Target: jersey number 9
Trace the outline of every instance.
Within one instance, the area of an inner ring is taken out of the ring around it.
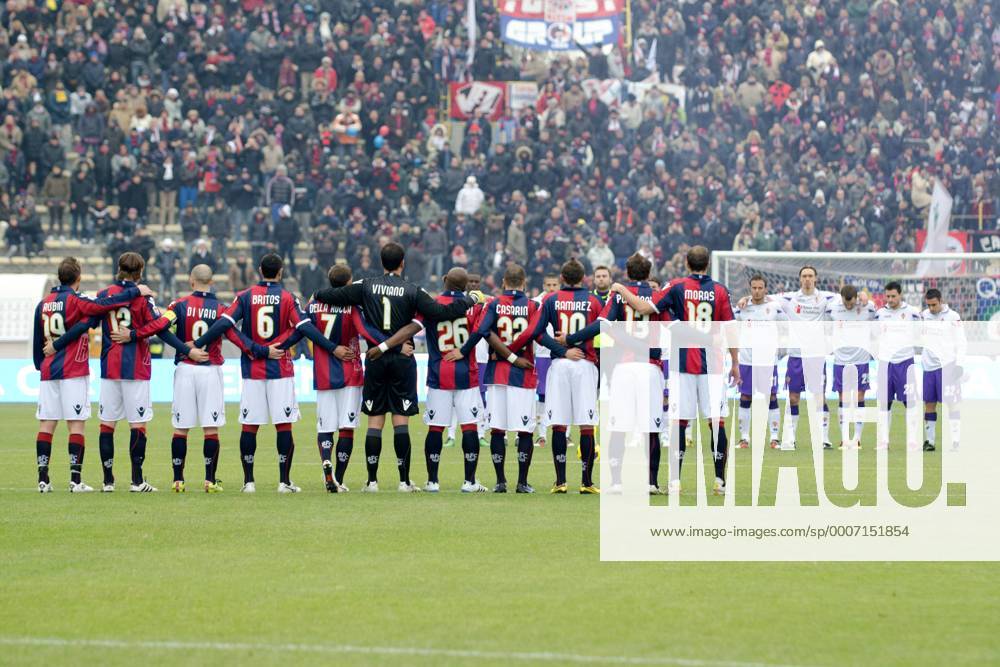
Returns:
[[[44,337],[50,342],[66,333],[64,317],[61,313],[57,313],[46,314],[42,314]]]

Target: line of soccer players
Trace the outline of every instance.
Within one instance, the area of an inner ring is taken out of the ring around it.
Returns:
[[[924,293],[924,310],[903,302],[901,283],[892,280],[884,286],[885,304],[879,309],[852,285],[844,285],[838,293],[816,289],[817,271],[813,266],[803,266],[799,271],[800,290],[768,295],[766,277],[756,274],[749,279],[750,294],[739,301],[736,319],[760,324],[750,345],[742,345],[739,359],[741,374],[739,418],[740,447],[749,447],[751,399],[755,392],[769,396],[768,423],[771,448],[794,451],[801,395],[806,390],[820,406],[815,413],[823,416],[810,424],[814,437],[821,437],[825,449],[832,449],[829,408],[825,396],[826,385],[827,333],[834,341],[832,390],[838,397],[841,427],[841,448],[859,448],[865,423],[860,419],[850,422],[851,407],[865,408],[866,392],[870,390],[869,368],[873,358],[878,364],[877,408],[878,412],[877,449],[888,449],[893,402],[901,403],[905,411],[915,399],[924,402],[924,451],[935,451],[939,403],[949,406],[948,440],[954,448],[960,440],[960,413],[961,357],[965,348],[960,315],[943,303],[941,291],[933,287]],[[777,322],[797,322],[792,331],[795,341],[803,346],[789,349],[785,383],[788,390],[788,409],[780,438],[777,398]],[[917,346],[922,344],[921,361],[923,372],[918,393],[914,364]],[[918,432],[920,427],[908,423],[907,434]],[[766,352],[751,359],[751,347]],[[824,322],[833,322],[831,329],[824,329]],[[879,322],[877,332],[873,330],[872,322]],[[913,448],[920,443],[909,441]]]
[[[349,267],[337,264],[329,270],[330,289],[319,291],[304,309],[281,284],[281,257],[267,254],[260,263],[261,280],[224,307],[213,294],[211,269],[201,264],[191,271],[191,293],[159,311],[141,280],[144,260],[134,252],[121,255],[116,282],[91,300],[77,293],[81,266],[70,257],[59,266],[59,285],[37,306],[35,322],[35,363],[41,373],[36,444],[40,492],[52,491],[49,475],[52,435],[60,419],[68,423],[72,493],[94,490],[81,481],[84,421],[88,418],[88,330],[101,325],[100,454],[104,475],[102,491],[114,491],[114,426],[123,419],[129,423],[130,492],[156,491],[143,477],[147,423],[151,420],[149,336],[157,335],[176,349],[171,452],[174,491],[184,491],[188,433],[194,427],[204,429],[205,492],[218,492],[219,427],[225,424],[221,340],[223,334],[241,350],[240,452],[244,492],[255,492],[254,464],[259,426],[275,424],[281,494],[300,491],[289,477],[295,448],[291,427],[299,417],[289,350],[304,336],[314,342],[314,386],[317,392],[317,441],[327,490],[341,493],[362,412],[370,416],[365,448],[368,478],[363,491],[378,491],[377,474],[385,412],[392,412],[400,491],[419,491],[410,479],[409,416],[417,412],[412,336],[425,328],[428,350],[425,461],[429,478],[422,490],[436,493],[444,430],[456,420],[460,426],[465,473],[462,492],[486,492],[476,477],[480,439],[476,424],[486,422],[497,493],[506,493],[506,434],[516,433],[517,493],[533,493],[528,476],[534,450],[533,431],[550,427],[556,493],[567,493],[568,430],[575,425],[580,431],[581,494],[599,493],[593,479],[597,447],[600,321],[625,321],[633,328],[659,319],[698,323],[736,319],[762,322],[883,321],[886,327],[921,319],[958,322],[935,289],[928,291],[923,314],[901,302],[898,283],[886,285],[887,305],[878,311],[849,285],[839,295],[815,289],[816,269],[802,268],[799,291],[769,296],[763,276],[750,279],[750,293],[734,312],[727,289],[707,276],[708,251],[698,246],[688,254],[689,276],[672,281],[663,291],[649,279],[650,262],[637,253],[626,262],[627,283],[610,285],[610,271],[598,268],[593,293],[583,287],[584,267],[573,259],[563,266],[558,281],[546,278],[544,295],[528,298],[524,269],[512,264],[503,276],[503,294],[488,300],[466,296],[469,276],[461,268],[450,271],[436,300],[400,278],[404,249],[392,243],[382,250],[385,278],[354,282]],[[790,351],[786,380],[789,396],[785,438],[779,442],[776,364],[732,347],[730,378],[740,386],[739,447],[749,443],[750,404],[754,390],[770,395],[768,418],[772,447],[793,448],[802,391],[821,397],[825,381],[825,353],[806,344]],[[626,358],[631,365],[602,381],[617,398],[633,396],[637,377],[644,377],[648,406],[611,415],[611,491],[618,491],[626,433],[648,433],[649,492],[659,494],[660,434],[668,435],[666,365],[657,342],[645,359]],[[677,492],[688,424],[700,416],[711,419],[717,493],[724,493],[727,450],[725,397],[713,384],[705,351],[691,348],[676,361],[681,397],[670,414],[681,426],[668,491]],[[934,449],[937,402],[955,403],[955,364],[926,347],[923,353],[926,433],[924,449]],[[868,384],[865,346],[843,344],[835,350],[833,391],[862,407]],[[890,350],[882,360],[880,406],[886,435],[892,399],[906,402],[911,394],[912,346]],[[823,399],[821,437],[829,445],[829,412]],[[368,345],[368,373],[361,363],[361,338]],[[957,443],[959,425],[953,408],[951,437]],[[484,369],[475,350],[489,346]],[[860,442],[861,422],[852,437],[845,444]],[[857,368],[857,377],[843,379],[847,368]],[[543,403],[538,427],[536,395]]]

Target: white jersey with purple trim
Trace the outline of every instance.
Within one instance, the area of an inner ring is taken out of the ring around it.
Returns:
[[[748,301],[744,307],[734,309],[734,319],[739,321],[761,323],[743,327],[741,331],[739,361],[740,365],[773,366],[777,358],[777,344],[779,337],[777,321],[787,321],[788,317],[781,303],[777,301],[765,298],[759,305]],[[757,351],[755,356],[751,350]]]
[[[961,323],[961,317],[947,305],[943,305],[938,314],[931,313],[929,309],[924,309],[920,314],[924,322],[921,333],[921,339],[923,347],[921,358],[922,366],[924,371],[941,369],[943,365],[953,364],[964,355],[966,344],[966,338]]]
[[[782,293],[778,295],[790,322],[819,322],[825,319],[827,305],[838,296],[833,292],[815,289],[809,295],[800,290]],[[788,355],[794,357],[825,357],[822,328],[817,324],[815,327],[799,324],[790,328],[791,341],[798,345],[787,350]]]
[[[835,365],[856,365],[867,364],[871,359],[871,327],[869,323],[875,319],[876,310],[873,303],[869,302],[863,307],[856,299],[854,306],[848,309],[844,305],[842,299],[838,297],[827,304],[826,317],[833,322],[832,331],[832,339],[835,346],[833,356]]]
[[[535,358],[547,358],[551,357],[551,351],[544,346],[534,341],[534,354]],[[538,296],[531,299],[540,305],[541,305],[544,298],[549,293],[543,293]],[[551,325],[547,325],[546,332],[550,337],[554,335],[554,331]]]
[[[875,318],[881,325],[878,331],[878,360],[893,363],[901,363],[915,357],[913,342],[919,335],[919,329],[912,323],[921,321],[921,313],[917,308],[902,302],[899,307],[894,309],[886,305],[877,310]]]

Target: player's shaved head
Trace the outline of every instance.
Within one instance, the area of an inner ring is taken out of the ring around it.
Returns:
[[[561,277],[565,284],[572,286],[576,286],[582,283],[585,273],[583,265],[577,259],[570,259],[561,266]]]
[[[648,279],[651,269],[651,263],[646,257],[639,253],[635,253],[626,260],[626,271],[629,279],[635,281],[643,281]]]
[[[130,251],[122,254],[119,258],[117,280],[124,280],[137,281],[141,279],[145,261],[140,254]]]
[[[344,286],[351,282],[352,278],[352,272],[349,266],[346,264],[340,263],[342,264],[335,264],[328,272],[328,279],[332,287],[339,287]]]
[[[211,268],[205,264],[198,264],[191,269],[190,276],[191,285],[206,286],[211,285],[213,278],[213,273]]]
[[[503,279],[504,286],[508,289],[524,289],[526,278],[525,269],[519,265],[511,263],[505,271]]]
[[[695,245],[688,251],[686,260],[689,268],[693,273],[701,274],[707,270],[709,263],[709,251],[705,246]]]
[[[460,267],[453,267],[446,273],[444,280],[444,287],[448,290],[464,292],[469,282],[469,275],[466,270]]]

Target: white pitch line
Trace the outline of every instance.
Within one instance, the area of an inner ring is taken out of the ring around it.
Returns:
[[[663,656],[655,657],[601,656],[545,652],[501,652],[435,648],[286,643],[282,644],[230,642],[118,640],[110,639],[68,639],[49,637],[0,637],[0,645],[17,646],[55,647],[189,651],[200,650],[230,652],[255,651],[369,655],[481,659],[528,662],[564,662],[581,664],[658,665],[681,667],[797,667],[770,663],[723,660],[705,660]]]

